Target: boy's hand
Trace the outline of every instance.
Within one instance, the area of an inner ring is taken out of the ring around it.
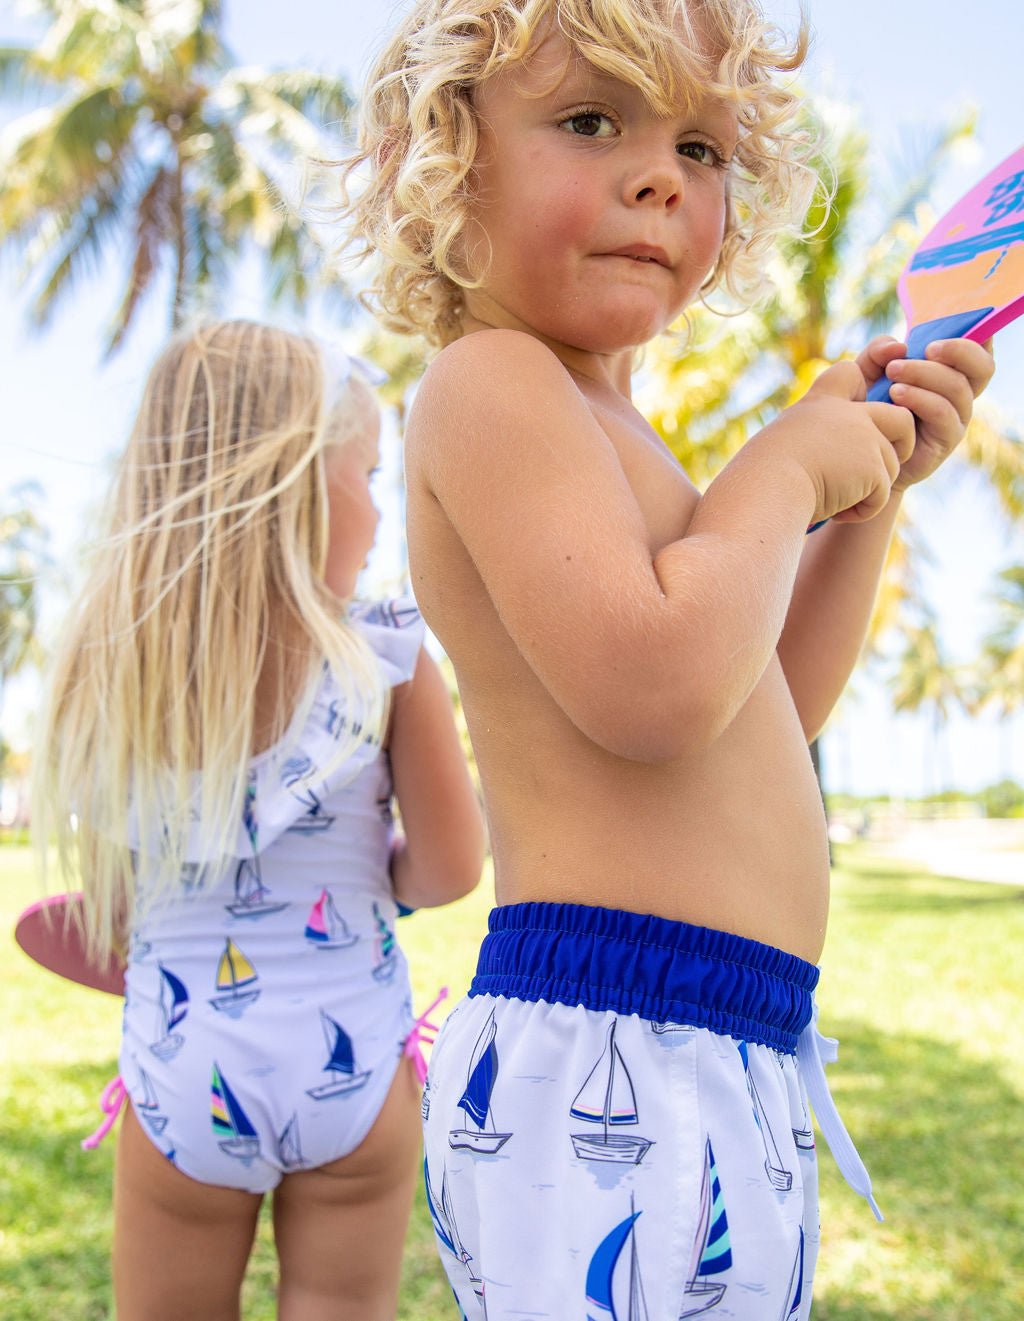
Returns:
[[[930,476],[952,452],[963,437],[972,414],[974,400],[987,385],[995,370],[990,340],[984,346],[965,339],[936,341],[927,347],[925,360],[906,360],[906,344],[888,337],[878,337],[870,342],[856,360],[864,376],[868,388],[885,374],[891,381],[890,395],[893,403],[909,409],[916,418],[916,442],[911,455],[903,461],[892,489],[897,492]]]
[[[762,435],[771,438],[775,456],[785,454],[801,466],[814,486],[815,509],[812,521],[863,522],[877,515],[888,503],[891,487],[914,452],[914,416],[904,408],[885,403],[866,403],[864,372],[854,362],[842,361],[826,370],[803,397],[766,428]]]

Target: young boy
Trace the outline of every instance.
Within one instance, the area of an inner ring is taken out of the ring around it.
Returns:
[[[381,262],[377,296],[386,320],[443,344],[419,390],[407,433],[409,547],[419,604],[455,664],[489,813],[498,901],[469,996],[451,1014],[435,1049],[425,1097],[427,1190],[443,1260],[464,1316],[674,1320],[705,1312],[752,1321],[808,1316],[818,1235],[815,1159],[807,1093],[847,1175],[867,1195],[871,1188],[828,1099],[811,1018],[829,896],[825,823],[807,749],[841,691],[858,654],[903,488],[930,474],[957,444],[993,365],[988,352],[963,340],[939,344],[919,363],[887,338],[825,372],[806,396],[756,436],[701,495],[629,401],[633,354],[711,287],[747,285],[776,233],[798,219],[813,183],[792,97],[774,79],[800,66],[806,41],[782,51],[753,0],[419,0],[372,72],[359,160],[370,178],[350,210]],[[895,405],[866,404],[865,388],[887,371]]]

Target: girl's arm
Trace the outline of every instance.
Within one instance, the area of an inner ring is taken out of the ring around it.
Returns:
[[[391,867],[395,898],[408,908],[439,906],[468,894],[479,881],[486,843],[483,817],[469,773],[452,714],[451,699],[437,664],[421,649],[412,680],[394,689],[394,704],[389,749],[395,793],[401,813],[402,835],[396,837]]]
[[[990,350],[962,339],[937,342],[929,347],[927,361],[906,361],[904,345],[885,336],[873,341],[857,359],[868,388],[885,373],[893,380],[892,402],[910,409],[917,420],[913,452],[896,477],[887,506],[870,522],[846,523],[841,515],[807,537],[778,651],[808,741],[817,736],[844,688],[857,661],[866,636],[882,570],[904,490],[932,474],[958,445],[970,420],[974,399],[990,380],[994,367]]]

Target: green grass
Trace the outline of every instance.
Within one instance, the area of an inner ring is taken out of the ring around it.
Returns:
[[[1024,945],[1024,889],[922,876],[898,864],[871,862],[858,847],[839,852],[832,917],[819,997],[824,1031],[841,1038],[840,1064],[831,1070],[834,1096],[868,1166],[887,1220],[881,1227],[844,1184],[821,1146],[823,1245],[813,1321],[1018,1321],[1024,1314],[1024,1197],[1021,1193],[1024,1035],[1019,952]],[[113,1142],[87,1154],[77,1144],[96,1122],[96,1097],[114,1069],[121,1002],[65,983],[25,960],[10,938],[16,913],[36,896],[27,849],[0,848],[3,977],[0,989],[0,1311],[6,1321],[97,1321],[110,1315],[108,1269]],[[451,909],[417,914],[399,928],[413,969],[417,1003],[427,1004],[443,981],[456,999],[467,986],[491,897],[486,888]],[[399,1321],[456,1321],[448,1289],[437,1260],[426,1208],[418,1194],[403,1273]],[[269,1321],[273,1316],[274,1258],[267,1219],[263,1220],[246,1287],[246,1321]]]

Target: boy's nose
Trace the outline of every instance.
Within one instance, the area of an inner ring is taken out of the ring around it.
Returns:
[[[682,183],[679,171],[670,165],[658,162],[638,171],[626,184],[627,202],[648,206],[663,207],[668,210],[675,210],[682,201]]]

